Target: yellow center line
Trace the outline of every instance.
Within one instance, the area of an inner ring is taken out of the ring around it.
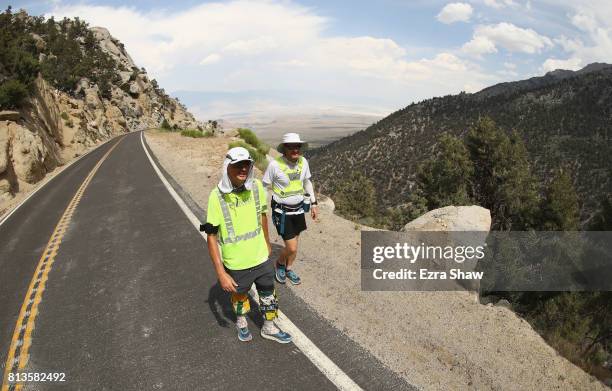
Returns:
[[[54,261],[65,233],[71,221],[72,216],[81,199],[82,195],[101,165],[125,136],[122,136],[104,155],[93,168],[82,183],[66,208],[62,216],[58,222],[40,258],[29,286],[16,323],[6,362],[1,391],[20,391],[24,383],[9,383],[8,378],[10,373],[15,373],[24,369],[28,362],[29,356],[28,352],[32,342],[31,336],[35,326],[35,320],[38,313],[38,306],[41,302],[49,272]]]

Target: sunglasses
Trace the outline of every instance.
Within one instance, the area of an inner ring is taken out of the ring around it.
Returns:
[[[248,160],[242,160],[235,163],[230,163],[230,166],[235,168],[238,169],[250,168],[252,162]]]
[[[285,144],[285,147],[288,149],[296,149],[300,150],[302,148],[302,144]]]

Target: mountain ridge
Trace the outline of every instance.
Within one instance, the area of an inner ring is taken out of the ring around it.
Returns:
[[[338,184],[338,178],[347,178],[351,171],[360,171],[372,180],[377,190],[379,209],[402,205],[409,201],[409,195],[414,185],[419,164],[435,153],[439,134],[446,132],[461,137],[482,117],[490,117],[506,132],[515,129],[526,143],[532,167],[539,178],[546,182],[550,180],[554,171],[562,167],[574,172],[574,182],[582,203],[581,220],[586,222],[595,212],[600,196],[611,192],[610,172],[612,151],[610,128],[612,117],[612,66],[605,64],[592,64],[579,71],[548,74],[539,78],[495,85],[473,94],[464,93],[433,98],[412,104],[387,116],[366,129],[310,152],[311,165],[322,192],[333,195]]]

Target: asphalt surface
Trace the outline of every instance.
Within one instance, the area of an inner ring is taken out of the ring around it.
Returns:
[[[108,150],[118,143],[96,172],[75,209],[49,272],[31,336],[26,372],[64,372],[66,381],[62,383],[25,383],[24,390],[227,390],[256,389],[331,390],[336,388],[294,344],[283,345],[260,338],[258,334],[261,321],[256,310],[252,311],[250,321],[254,339],[246,344],[237,340],[228,296],[219,287],[202,237],[179,208],[155,173],[143,150],[138,132],[106,143],[66,169],[35,194],[0,226],[0,363],[4,372],[13,332],[41,255],[65,209],[89,173]],[[282,310],[324,353],[363,389],[413,389],[408,384],[313,311],[287,288],[278,287]],[[170,181],[197,216],[204,213],[175,182]]]

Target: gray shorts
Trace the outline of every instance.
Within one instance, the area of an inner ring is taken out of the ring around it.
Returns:
[[[238,285],[238,287],[236,287],[237,293],[247,293],[254,282],[258,291],[274,291],[274,280],[275,272],[272,260],[268,259],[262,263],[251,268],[240,270],[235,270],[225,269]]]

